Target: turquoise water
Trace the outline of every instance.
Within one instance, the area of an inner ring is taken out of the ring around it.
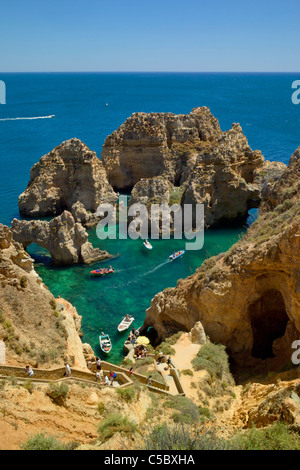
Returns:
[[[41,157],[65,140],[74,137],[79,138],[100,156],[104,139],[134,112],[161,112],[188,113],[196,106],[208,106],[219,121],[223,130],[228,130],[233,122],[240,122],[253,150],[259,148],[267,159],[287,163],[291,154],[300,144],[300,107],[291,104],[292,81],[299,79],[299,74],[266,74],[154,73],[54,73],[10,74],[0,73],[0,80],[6,81],[7,105],[0,105],[0,222],[9,225],[14,217],[19,217],[17,202],[19,194],[27,187],[30,169]],[[123,339],[116,332],[116,328],[123,315],[131,312],[136,318],[135,327],[143,323],[145,312],[153,296],[164,288],[176,285],[177,280],[193,273],[206,257],[227,250],[238,238],[242,229],[212,231],[206,232],[204,249],[198,252],[187,252],[183,258],[173,263],[166,263],[169,254],[182,247],[182,241],[153,241],[153,252],[148,253],[140,242],[111,240],[100,243],[92,230],[91,237],[94,244],[119,256],[111,262],[117,271],[111,276],[99,279],[91,279],[89,274],[90,268],[83,266],[64,268],[51,267],[41,248],[30,246],[30,252],[38,253],[37,271],[54,294],[64,297],[75,305],[83,319],[84,341],[90,342],[98,353],[98,335],[103,329],[112,336],[114,347],[111,358],[117,361],[121,359]],[[55,114],[55,119],[46,117]]]
[[[154,295],[165,288],[175,286],[179,278],[184,278],[195,272],[196,268],[200,266],[205,258],[228,250],[232,244],[236,242],[244,229],[211,230],[205,232],[204,246],[202,250],[196,251],[187,251],[183,257],[173,262],[168,260],[168,256],[174,252],[185,248],[185,240],[152,240],[153,249],[151,252],[145,249],[141,240],[109,240],[101,241],[97,238],[95,230],[90,230],[90,239],[95,247],[105,248],[109,253],[116,255],[115,259],[89,266],[79,266],[63,268],[53,268],[46,257],[47,253],[38,246],[31,245],[28,250],[36,259],[36,270],[55,296],[59,295],[72,303],[83,317],[82,326],[84,334],[83,341],[91,344],[97,354],[101,354],[98,337],[101,332],[109,333],[113,343],[113,349],[109,357],[116,362],[120,362],[123,355],[123,344],[127,333],[119,334],[116,328],[124,316],[128,313],[133,315],[135,319],[133,326],[138,327],[142,325],[145,317],[145,311],[149,306]],[[97,278],[91,276],[89,272],[99,266],[107,266],[110,264],[115,268],[115,272],[108,276]]]

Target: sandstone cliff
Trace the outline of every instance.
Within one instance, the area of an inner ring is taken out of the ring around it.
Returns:
[[[24,250],[22,245],[14,241],[10,230],[1,224],[0,231],[0,340],[4,341],[6,348],[6,360],[9,365],[23,365],[27,362],[33,366],[40,365],[47,367],[56,364],[62,364],[64,359],[68,359],[78,367],[86,368],[81,342],[78,335],[80,329],[81,319],[73,307],[61,299],[57,302],[33,269],[33,261]]]
[[[26,189],[19,197],[19,209],[21,214],[25,216],[36,217],[52,215],[58,215],[66,209],[71,210],[72,205],[78,201],[82,203],[86,210],[96,212],[98,205],[104,202],[113,204],[117,201],[117,196],[108,182],[101,160],[97,158],[96,153],[91,151],[87,146],[78,139],[74,138],[64,142],[42,157],[39,162],[32,167],[30,174],[30,180]]]
[[[240,364],[255,364],[263,359],[271,365],[287,363],[290,359],[292,341],[300,337],[300,299],[299,276],[300,254],[300,189],[299,185],[300,167],[299,148],[291,158],[289,167],[278,181],[268,187],[258,220],[252,225],[245,237],[227,252],[206,261],[195,274],[184,280],[179,281],[176,288],[168,289],[156,295],[147,311],[144,327],[154,326],[160,340],[177,331],[190,330],[197,321],[201,322],[212,341],[226,345],[231,354]]]
[[[108,253],[97,248],[93,248],[92,244],[88,240],[88,235],[86,230],[80,223],[76,222],[70,212],[64,211],[60,216],[53,218],[50,222],[37,220],[29,221],[14,219],[12,223],[11,230],[16,241],[22,243],[25,249],[32,243],[36,243],[48,250],[51,256],[53,263],[57,265],[68,265],[80,263],[88,264],[97,261],[106,259],[112,257]]]
[[[206,107],[196,108],[188,115],[176,115],[169,113],[135,113],[124,122],[112,135],[108,136],[103,146],[102,159],[110,184],[119,190],[132,189],[131,202],[141,202],[145,200],[147,204],[163,202],[183,204],[205,204],[205,223],[207,227],[226,222],[246,221],[248,210],[259,205],[263,188],[270,181],[279,177],[286,168],[284,164],[266,162],[259,151],[252,151],[239,124],[234,124],[228,132],[221,131],[218,121]],[[162,186],[162,177],[166,183]],[[169,181],[169,189],[165,186]]]
[[[221,135],[221,130],[217,119],[210,113],[209,108],[194,108],[190,114],[184,115],[175,115],[171,113],[135,113],[130,117],[111,135],[106,138],[102,152],[102,160],[107,172],[108,178],[113,187],[120,189],[132,188],[141,178],[151,178],[155,176],[164,176],[172,182],[179,185],[182,173],[186,166],[192,165],[199,150],[217,137]]]

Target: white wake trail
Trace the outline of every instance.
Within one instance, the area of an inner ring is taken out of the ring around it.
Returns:
[[[55,117],[55,115],[48,115],[50,116],[46,116],[30,117],[22,117],[10,118],[6,118],[0,119],[0,121],[9,121],[26,120],[31,120],[46,119],[50,119]]]

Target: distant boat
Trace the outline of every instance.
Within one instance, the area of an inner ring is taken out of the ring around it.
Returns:
[[[171,255],[169,257],[170,260],[175,260],[184,255],[185,251],[186,250],[180,250],[182,251],[175,252]]]
[[[101,276],[109,274],[112,274],[114,271],[115,270],[111,267],[107,268],[97,269],[96,270],[90,271],[90,274],[94,276]]]
[[[134,317],[130,316],[128,317],[130,318],[126,318],[126,316],[121,322],[118,327],[118,331],[121,332],[128,330],[132,323],[133,323],[134,319]]]
[[[107,354],[111,351],[112,347],[112,344],[109,335],[102,332],[100,336],[99,337],[99,341],[101,350],[106,354]]]
[[[151,244],[148,240],[146,240],[143,242],[143,246],[144,245],[146,249],[150,250],[154,249],[153,248]]]

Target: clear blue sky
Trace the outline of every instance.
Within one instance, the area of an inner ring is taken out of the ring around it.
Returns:
[[[300,36],[299,32],[300,0],[108,0],[0,0],[0,72],[57,71],[283,71],[299,71]]]

